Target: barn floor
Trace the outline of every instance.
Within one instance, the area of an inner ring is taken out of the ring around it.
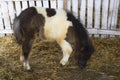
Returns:
[[[15,40],[13,36],[9,35],[0,39],[0,80],[120,80],[120,38],[104,38],[106,39],[98,38],[93,38],[93,42],[96,50],[91,59],[89,60],[88,65],[85,69],[80,69],[75,63],[74,57],[71,57],[69,61],[69,64],[65,66],[60,66],[59,62],[62,57],[62,53],[59,46],[55,43],[44,42],[39,40],[40,39],[36,39],[34,43],[33,48],[31,52],[30,63],[33,70],[33,72],[29,72],[25,70],[24,69],[20,63],[19,60],[19,53],[21,53],[21,49],[20,46],[15,43]]]

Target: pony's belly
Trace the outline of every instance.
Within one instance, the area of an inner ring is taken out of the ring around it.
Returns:
[[[62,30],[60,29],[53,29],[49,27],[50,28],[45,29],[45,32],[44,32],[46,39],[53,40],[55,40],[59,38],[64,39],[66,37],[67,29]]]

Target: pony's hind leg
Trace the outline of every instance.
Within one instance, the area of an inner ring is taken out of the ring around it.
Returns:
[[[60,64],[65,65],[67,63],[71,53],[72,53],[72,48],[70,44],[65,40],[60,40],[62,41],[57,41],[57,42],[60,46],[63,52],[63,57],[60,62]]]
[[[29,64],[28,57],[29,59],[29,54],[32,46],[33,40],[34,39],[26,38],[25,39],[23,42],[22,47],[22,54],[20,56],[20,60],[24,61],[23,62],[24,69],[25,67],[28,71],[29,70],[31,69]]]

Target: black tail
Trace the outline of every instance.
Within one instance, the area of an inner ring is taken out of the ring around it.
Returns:
[[[23,38],[22,31],[20,25],[20,20],[16,17],[14,20],[13,24],[13,28],[14,34],[18,43],[21,44],[22,42],[22,36]]]
[[[74,17],[71,13],[67,13],[68,19],[70,21],[73,23],[73,27],[71,27],[72,29],[71,28],[71,32],[70,30],[68,34],[70,33],[70,35],[72,30],[73,33],[74,31],[74,40],[75,38],[74,43],[75,43],[74,46],[76,57],[78,60],[79,66],[82,68],[86,66],[87,61],[90,57],[91,55],[94,51],[94,49],[91,39],[90,39],[87,31],[84,27],[82,23],[80,23],[80,21]]]

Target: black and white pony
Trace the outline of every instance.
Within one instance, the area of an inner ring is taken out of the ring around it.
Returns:
[[[62,9],[58,9],[58,10],[46,8],[38,7],[29,7],[21,12],[19,16],[18,16],[14,19],[13,28],[14,34],[18,43],[22,45],[22,53],[20,56],[20,61],[22,61],[24,66],[27,70],[31,70],[28,59],[30,51],[32,47],[32,45],[34,38],[35,33],[39,32],[39,34],[40,38],[49,40],[50,41],[56,41],[59,45],[61,48],[63,52],[63,57],[60,62],[63,66],[64,65],[67,63],[70,56],[74,49],[74,52],[78,61],[78,65],[82,68],[84,68],[85,67],[87,62],[91,55],[94,51],[94,46],[93,48],[92,42],[89,37],[88,33],[84,27],[80,22],[79,20],[75,18],[73,14],[67,11]]]

